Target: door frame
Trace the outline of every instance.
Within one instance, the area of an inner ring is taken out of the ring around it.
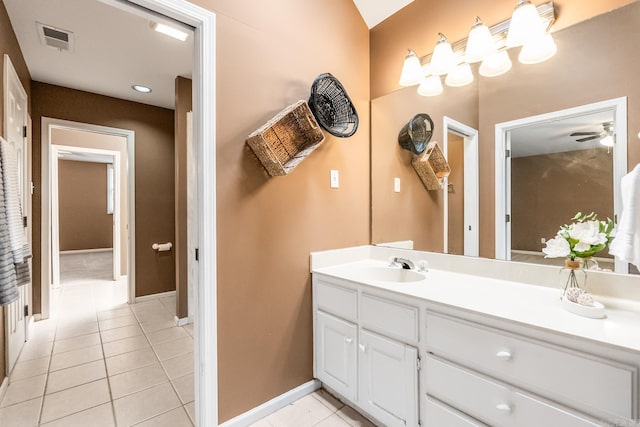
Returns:
[[[61,151],[67,151],[73,153],[79,153],[105,155],[112,156],[113,160],[114,180],[114,197],[112,229],[113,241],[112,240],[113,251],[112,256],[113,260],[112,273],[114,282],[121,279],[121,252],[122,248],[121,235],[121,177],[122,159],[119,151],[82,147],[51,144],[51,204],[52,208],[51,213],[52,253],[52,281],[54,286],[59,285],[60,267],[60,248],[59,195],[59,163],[55,160],[61,160],[59,155]],[[127,264],[130,264],[130,254],[127,252]],[[132,298],[128,287],[128,299]],[[129,183],[129,176],[127,180]]]
[[[622,197],[620,187],[622,178],[627,172],[627,146],[628,142],[627,125],[627,96],[593,103],[496,124],[495,129],[495,259],[510,260],[511,256],[510,222],[506,222],[506,215],[511,215],[510,202],[510,163],[505,155],[505,150],[510,147],[510,131],[516,128],[536,124],[605,111],[612,111],[614,115],[615,131],[615,146],[613,150],[613,183],[614,195],[613,199],[614,211],[614,218],[619,218],[622,210]],[[622,262],[616,256],[615,263],[615,273],[628,273],[628,263]]]
[[[41,134],[41,182],[41,260],[41,319],[46,319],[50,317],[50,289],[52,284],[56,283],[55,275],[60,271],[53,266],[60,261],[54,261],[54,257],[58,257],[58,251],[53,251],[57,245],[55,240],[58,236],[54,232],[54,227],[57,228],[57,212],[52,202],[59,198],[52,192],[57,191],[57,185],[53,186],[54,174],[57,183],[57,151],[62,147],[71,150],[79,151],[84,150],[89,151],[101,150],[72,146],[54,146],[51,142],[51,129],[62,129],[112,135],[123,137],[127,139],[127,173],[129,241],[127,259],[128,303],[135,303],[135,137],[135,133],[130,130],[109,127],[46,117],[42,117]],[[115,178],[119,182],[119,173]],[[119,239],[119,230],[117,234]]]
[[[478,143],[479,135],[478,130],[446,116],[443,119],[443,153],[446,159],[448,155],[448,134],[453,133],[463,137],[464,143],[464,256],[479,256],[479,159]],[[448,178],[444,178],[443,205],[443,227],[444,231],[443,246],[443,253],[448,253]]]
[[[199,277],[196,294],[194,348],[196,426],[211,426],[218,425],[218,365],[217,342],[217,259],[216,236],[216,76],[216,14],[185,0],[99,0],[107,4],[125,9],[132,13],[158,13],[193,27],[194,32],[193,105],[193,129],[194,147],[197,154],[198,220],[199,263],[198,267]]]

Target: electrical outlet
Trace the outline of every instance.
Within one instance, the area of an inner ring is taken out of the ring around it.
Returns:
[[[395,177],[394,180],[394,192],[399,193],[400,191],[401,181],[399,177]]]
[[[335,189],[339,188],[339,171],[337,170],[330,170],[330,188],[334,188]]]
[[[546,242],[546,240],[544,237],[540,239],[540,243],[543,244],[547,243]]]

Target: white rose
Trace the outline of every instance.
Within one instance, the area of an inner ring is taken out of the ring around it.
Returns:
[[[581,223],[572,224],[569,228],[568,231],[570,237],[579,241],[574,248],[575,251],[582,252],[588,250],[591,245],[598,245],[606,242],[606,233],[599,233],[599,221],[592,221],[594,220]]]
[[[556,236],[556,237],[546,242],[546,247],[541,250],[545,253],[545,258],[549,258],[564,257],[568,256],[570,252],[570,246],[566,239],[562,237]]]

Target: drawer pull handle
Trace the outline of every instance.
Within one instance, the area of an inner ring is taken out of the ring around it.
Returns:
[[[347,338],[349,337],[345,338],[345,343],[350,344],[354,341],[353,340],[352,338]]]
[[[366,346],[362,344],[359,344],[359,347],[362,353],[365,353],[366,351]]]
[[[500,359],[505,361],[510,360],[512,356],[510,352],[508,351],[498,351],[500,352],[496,353],[496,357]]]
[[[496,405],[496,409],[499,411],[507,413],[511,413],[512,409],[511,408],[508,404],[504,403],[503,403]]]

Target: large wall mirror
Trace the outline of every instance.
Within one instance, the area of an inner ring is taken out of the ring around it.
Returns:
[[[526,262],[548,263],[542,256],[543,239],[549,239],[578,211],[596,211],[601,218],[618,216],[621,209],[617,187],[622,176],[640,162],[640,86],[637,82],[637,71],[640,67],[637,45],[640,41],[640,1],[553,33],[559,52],[547,62],[534,65],[520,65],[511,51],[513,67],[507,74],[493,78],[480,77],[474,69],[475,82],[459,89],[445,86],[443,95],[422,98],[412,86],[372,100],[371,150],[372,214],[372,244],[412,240],[415,249]],[[400,148],[397,142],[398,131],[417,113],[428,113],[436,124],[432,140],[438,142],[449,160],[452,171],[442,190],[427,191],[411,166],[412,154]],[[616,139],[613,147],[601,146],[599,137],[584,141],[570,134],[579,133],[610,134]],[[599,254],[602,267],[618,272],[628,272],[628,265],[617,265],[606,249]],[[509,144],[510,160],[505,162],[505,144]],[[475,195],[473,179],[468,174],[477,174]]]

